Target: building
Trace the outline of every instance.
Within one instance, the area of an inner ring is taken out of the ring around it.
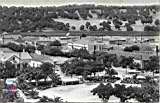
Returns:
[[[48,62],[52,64],[54,63],[52,59],[51,59],[47,56],[34,53],[30,53],[30,56],[33,58],[27,63],[32,67],[38,67],[43,64],[43,63]]]
[[[29,54],[28,52],[19,52],[21,53],[15,52],[1,52],[0,55],[0,61],[3,62],[9,61],[15,64],[22,63],[26,63],[32,59],[32,58]]]
[[[0,37],[0,43],[2,44],[6,44],[10,42],[14,42],[12,41],[19,39],[17,38],[21,38],[21,35],[13,34],[4,34],[6,35],[1,34]]]
[[[108,42],[104,42],[99,40],[95,40],[91,37],[84,37],[86,38],[82,38],[74,41],[68,42],[68,45],[67,45],[69,49],[79,49],[83,48],[87,49],[90,53],[93,53],[95,51],[103,51],[106,49],[110,48],[109,44],[108,46]]]

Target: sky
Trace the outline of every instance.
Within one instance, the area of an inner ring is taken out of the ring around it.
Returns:
[[[103,5],[125,5],[123,6],[128,5],[152,5],[156,4],[158,5],[160,4],[160,0],[0,0],[0,5],[3,6],[21,6],[32,7],[47,6],[58,6],[72,4],[79,4],[77,5],[84,4],[88,4]]]

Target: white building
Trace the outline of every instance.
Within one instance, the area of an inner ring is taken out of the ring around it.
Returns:
[[[91,54],[94,50],[97,51],[103,51],[109,47],[108,42],[99,41],[95,40],[91,40],[93,39],[89,37],[84,37],[86,38],[82,38],[77,40],[73,42],[69,42],[67,45],[68,48],[71,49],[79,49],[84,48],[90,52]]]

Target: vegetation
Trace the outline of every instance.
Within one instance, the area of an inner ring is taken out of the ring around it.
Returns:
[[[53,65],[49,63],[44,63],[39,67],[30,67],[26,64],[21,64],[21,68],[20,69],[20,64],[17,65],[12,63],[8,61],[4,64],[1,64],[0,67],[0,78],[4,79],[9,78],[13,78],[18,77],[18,87],[23,90],[27,89],[28,88],[32,88],[32,86],[27,83],[26,80],[30,81],[35,80],[36,80],[36,85],[38,86],[39,81],[40,79],[44,79],[44,82],[48,82],[47,81],[48,76],[52,81],[51,82],[51,86],[57,86],[57,84],[61,82],[59,75],[56,74],[53,68]]]
[[[158,19],[155,20],[155,25],[160,25],[160,20]]]
[[[92,72],[95,76],[96,71],[97,72],[100,72],[104,70],[105,69],[103,65],[104,64],[98,63],[100,62],[85,61],[82,59],[73,59],[72,61],[68,61],[61,65],[61,68],[62,72],[66,74],[66,75],[70,75],[72,76],[73,74],[80,75],[84,76],[84,78],[88,76],[86,75],[91,75]]]
[[[135,45],[132,46],[123,48],[125,49],[124,50],[124,51],[131,52],[135,51],[139,51],[140,50],[139,46]]]
[[[52,42],[48,45],[51,46],[61,46],[61,45],[60,41],[56,40]]]
[[[38,103],[41,102],[48,102],[59,103],[63,103],[62,99],[59,97],[55,97],[54,99],[46,97],[47,96],[43,96],[42,99],[41,97]]]
[[[34,8],[20,7],[16,7],[12,6],[12,7],[1,6],[0,9],[0,14],[2,14],[0,17],[1,21],[0,22],[0,32],[5,32],[3,31],[10,32],[30,32],[41,31],[47,28],[50,28],[54,30],[58,30],[67,31],[71,29],[75,30],[74,29],[74,27],[70,27],[67,23],[67,25],[61,22],[58,22],[53,19],[60,18],[74,19],[77,20],[82,19],[87,20],[88,18],[92,18],[92,16],[90,13],[90,11],[98,16],[98,18],[102,18],[112,20],[116,28],[120,30],[121,22],[122,21],[128,21],[130,25],[135,24],[135,21],[140,20],[141,20],[142,24],[148,23],[152,23],[153,22],[153,18],[150,13],[156,14],[159,10],[157,6],[137,6],[131,7],[127,6],[123,7],[111,6],[111,7],[99,5],[100,6],[90,5],[68,5],[70,6],[50,7],[38,7]],[[91,26],[90,22],[86,24],[82,24],[87,27],[85,28],[92,30],[96,30],[96,26]],[[105,29],[110,30],[111,30],[108,24],[108,22],[105,27]],[[132,30],[129,26],[128,29],[130,31]],[[99,10],[100,12],[96,11]]]
[[[34,53],[36,48],[35,47],[35,46],[27,44],[28,45],[18,44],[10,42],[5,45],[2,46],[5,47],[6,47],[16,52],[21,52],[25,51],[30,53]]]
[[[153,76],[155,72],[159,72],[159,66],[160,68],[159,61],[159,57],[155,56],[151,56],[149,60],[144,62],[144,68],[146,71],[150,71],[153,72]]]
[[[109,85],[109,83],[105,85],[103,84],[102,83],[91,91],[93,94],[94,95],[98,95],[100,99],[101,98],[104,102],[106,102],[110,99],[108,98],[113,95],[119,98],[120,98],[120,102],[126,102],[124,101],[128,100],[132,98],[135,99],[140,102],[147,102],[145,103],[154,102],[158,102],[159,100],[159,95],[158,84],[148,83],[150,82],[144,82],[146,83],[142,84],[142,87],[127,87],[124,85],[115,84],[114,89],[110,83]]]
[[[112,85],[108,83],[109,84],[104,85],[102,82],[98,87],[94,88],[91,92],[94,94],[92,95],[96,95],[97,94],[99,98],[100,98],[104,101],[106,102],[110,99],[109,98],[113,93],[113,89]]]
[[[151,26],[147,25],[144,27],[144,31],[159,31],[159,27],[157,26]]]

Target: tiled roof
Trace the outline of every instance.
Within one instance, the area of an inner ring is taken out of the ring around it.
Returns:
[[[43,55],[39,55],[35,53],[31,53],[30,55],[32,58],[32,60],[43,62],[48,62],[53,63],[52,59],[51,59],[47,56]]]

